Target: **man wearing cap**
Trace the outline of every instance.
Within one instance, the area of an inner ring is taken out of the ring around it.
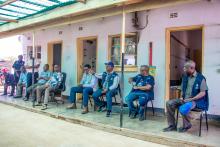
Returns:
[[[182,77],[182,82],[181,86],[182,98],[174,99],[167,101],[166,105],[167,111],[167,115],[168,125],[170,125],[166,128],[162,130],[165,132],[172,131],[176,131],[177,129],[175,117],[175,113],[176,109],[179,109],[180,114],[182,115],[183,121],[183,126],[178,129],[179,132],[185,132],[192,127],[191,123],[190,122],[190,118],[189,114],[192,109],[197,108],[203,110],[208,110],[208,88],[207,86],[205,77],[201,74],[196,71],[196,66],[195,62],[190,60],[186,62],[184,66],[184,70],[186,74]]]
[[[4,86],[4,91],[3,95],[7,95],[7,92],[8,86],[11,86],[11,94],[8,96],[13,96],[14,95],[15,87],[16,84],[15,83],[14,75],[9,73],[8,69],[7,68],[3,68],[2,71],[5,81]]]
[[[20,55],[18,56],[18,60],[14,62],[13,66],[12,67],[14,70],[14,74],[16,85],[18,82],[20,77],[21,71],[22,70],[20,70],[23,65],[24,67],[25,62],[23,61],[23,57],[24,56]]]
[[[154,97],[154,77],[150,75],[149,74],[149,67],[146,65],[142,65],[140,69],[140,74],[136,75],[135,77],[129,78],[129,84],[130,82],[133,86],[133,87],[131,91],[127,97],[125,99],[128,105],[130,113],[130,117],[131,119],[135,119],[137,114],[139,114],[139,120],[142,121],[144,120],[144,110],[145,106],[150,99],[151,101]],[[133,101],[137,100],[135,99],[138,99],[140,107],[138,111],[134,106]],[[132,84],[135,83],[134,85]]]
[[[102,108],[105,107],[105,103],[99,99],[100,96],[105,95],[106,95],[107,105],[107,112],[106,117],[110,117],[112,109],[112,97],[116,95],[118,90],[117,88],[118,88],[119,81],[119,77],[117,73],[113,71],[114,67],[114,66],[113,62],[107,62],[109,63],[105,63],[106,67],[106,72],[104,72],[101,74],[95,74],[97,78],[102,79],[102,84],[101,82],[102,88],[98,89],[97,91],[93,93],[93,98],[96,106],[99,107],[99,111],[102,111]]]
[[[88,109],[88,105],[89,95],[93,94],[94,93],[92,92],[97,90],[97,82],[98,82],[96,77],[91,73],[91,66],[89,64],[85,64],[83,68],[84,72],[80,83],[78,86],[74,87],[71,88],[70,93],[69,100],[71,104],[66,108],[69,109],[76,109],[76,93],[82,93],[83,97],[83,104],[84,110],[83,108],[82,114],[85,114],[89,112]]]

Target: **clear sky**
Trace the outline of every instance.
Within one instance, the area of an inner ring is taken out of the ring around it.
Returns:
[[[9,38],[0,39],[0,59],[3,59],[9,57],[16,57],[16,59],[18,55],[22,54],[23,50],[22,52],[22,44],[19,40],[19,36],[17,35],[18,36],[7,37]]]

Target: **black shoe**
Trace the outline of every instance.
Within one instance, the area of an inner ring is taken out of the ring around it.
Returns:
[[[22,99],[25,101],[28,101],[30,99],[26,97]]]
[[[141,121],[145,120],[144,115],[140,115],[139,117],[139,121]]]
[[[106,114],[106,117],[110,117],[111,115],[111,110],[108,110]]]
[[[106,111],[105,105],[102,105],[104,106],[100,106],[98,109],[98,112],[102,112]]]
[[[189,130],[192,126],[193,125],[190,125],[186,127],[180,127],[178,130],[178,132],[183,133]]]
[[[170,126],[168,127],[163,129],[163,133],[164,132],[177,131],[177,130],[176,126]]]
[[[6,96],[7,94],[8,93],[4,93],[0,96]]]
[[[12,98],[21,98],[23,96],[15,96]]]
[[[133,113],[135,112],[131,113],[130,118],[131,119],[135,119],[136,118],[138,113],[137,112]]]
[[[40,103],[38,103],[33,106],[42,106],[42,104]]]

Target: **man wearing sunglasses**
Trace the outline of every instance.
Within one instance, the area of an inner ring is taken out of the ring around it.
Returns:
[[[82,93],[83,97],[83,109],[82,114],[85,114],[89,112],[88,109],[88,105],[89,95],[93,94],[93,90],[94,92],[97,88],[97,79],[92,73],[91,66],[89,64],[85,64],[83,68],[84,71],[83,76],[79,85],[75,87],[72,87],[70,93],[69,100],[71,104],[66,108],[69,109],[76,109],[76,93]]]
[[[140,74],[137,75],[137,76],[130,78],[129,79],[129,83],[132,84],[133,87],[131,91],[127,97],[125,99],[128,105],[129,109],[131,115],[130,116],[131,119],[135,119],[138,114],[139,114],[139,120],[142,121],[144,120],[144,107],[145,105],[149,100],[154,98],[154,78],[150,75],[149,74],[149,67],[146,65],[142,65],[140,69]],[[140,106],[138,111],[136,107],[135,109],[133,102],[138,99],[139,104]]]

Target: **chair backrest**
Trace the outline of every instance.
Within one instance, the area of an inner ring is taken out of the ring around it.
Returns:
[[[66,80],[66,75],[67,77],[66,73],[62,72],[62,78],[63,76],[62,81],[58,89],[62,91],[65,91],[66,89],[66,84],[65,86]]]

